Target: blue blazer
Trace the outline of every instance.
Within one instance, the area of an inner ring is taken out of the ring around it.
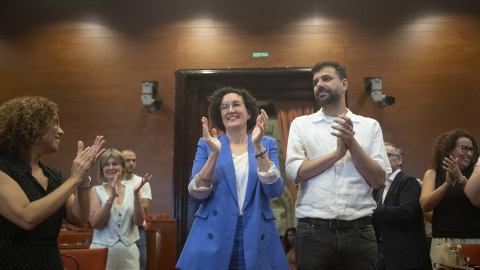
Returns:
[[[228,269],[232,253],[239,211],[236,183],[236,178],[232,155],[227,136],[223,135],[218,137],[222,145],[213,180],[213,189],[209,197],[204,200],[194,200],[201,205],[198,210],[191,230],[176,267],[180,269],[186,269],[190,270],[201,269],[209,270],[214,269],[221,270]],[[273,198],[281,195],[284,188],[284,182],[281,177],[273,184],[263,184],[259,179],[257,171],[257,160],[253,157],[254,151],[250,134],[248,140],[249,172],[247,187],[243,209],[243,233],[246,268],[262,270],[273,269],[290,269],[286,258],[275,225],[275,218],[269,204],[269,198]],[[190,180],[203,168],[211,152],[202,137],[199,142]],[[265,148],[271,161],[279,168],[278,161],[276,140],[269,137],[263,137],[262,143]]]

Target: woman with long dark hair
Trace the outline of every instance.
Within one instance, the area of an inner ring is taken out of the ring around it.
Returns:
[[[290,270],[295,270],[297,269],[295,255],[295,238],[296,228],[292,227],[286,230],[283,240],[284,242],[284,249],[287,259],[288,262],[290,266]]]
[[[432,239],[430,256],[432,263],[436,263],[435,246],[446,243],[457,244],[480,244],[480,208],[472,203],[478,200],[473,194],[478,194],[477,179],[472,179],[472,174],[475,168],[479,156],[479,151],[474,136],[465,130],[457,129],[441,134],[435,141],[433,146],[429,168],[424,176],[420,203],[424,212],[429,212],[433,210],[432,225]]]

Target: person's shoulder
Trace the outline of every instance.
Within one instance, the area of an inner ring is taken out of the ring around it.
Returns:
[[[401,181],[403,180],[405,182],[414,181],[415,183],[419,183],[418,182],[417,178],[414,177],[408,174],[403,171],[400,171],[396,177],[397,179]]]
[[[311,114],[298,116],[292,121],[292,123],[295,122],[308,121],[312,121],[315,116],[316,115],[320,112],[318,111]]]

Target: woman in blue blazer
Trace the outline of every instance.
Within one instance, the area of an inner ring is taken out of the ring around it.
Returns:
[[[289,269],[275,225],[275,217],[269,205],[269,199],[279,196],[283,193],[284,182],[280,175],[278,161],[276,140],[263,136],[267,126],[268,116],[263,109],[259,115],[255,99],[246,90],[226,87],[217,90],[209,99],[209,113],[213,124],[226,133],[218,137],[215,127],[210,135],[207,118],[202,117],[203,136],[199,141],[188,189],[191,196],[200,205],[193,225],[176,267],[180,269],[216,269],[220,270],[233,269]],[[246,132],[253,129],[251,136]]]

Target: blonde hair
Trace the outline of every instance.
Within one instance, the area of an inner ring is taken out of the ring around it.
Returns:
[[[97,178],[100,183],[104,183],[108,181],[107,180],[104,175],[103,173],[103,169],[107,162],[110,157],[111,157],[122,166],[122,173],[121,180],[125,179],[126,173],[126,169],[125,171],[126,166],[125,161],[120,151],[116,150],[117,149],[110,148],[105,151],[101,156],[99,162],[98,173]]]

